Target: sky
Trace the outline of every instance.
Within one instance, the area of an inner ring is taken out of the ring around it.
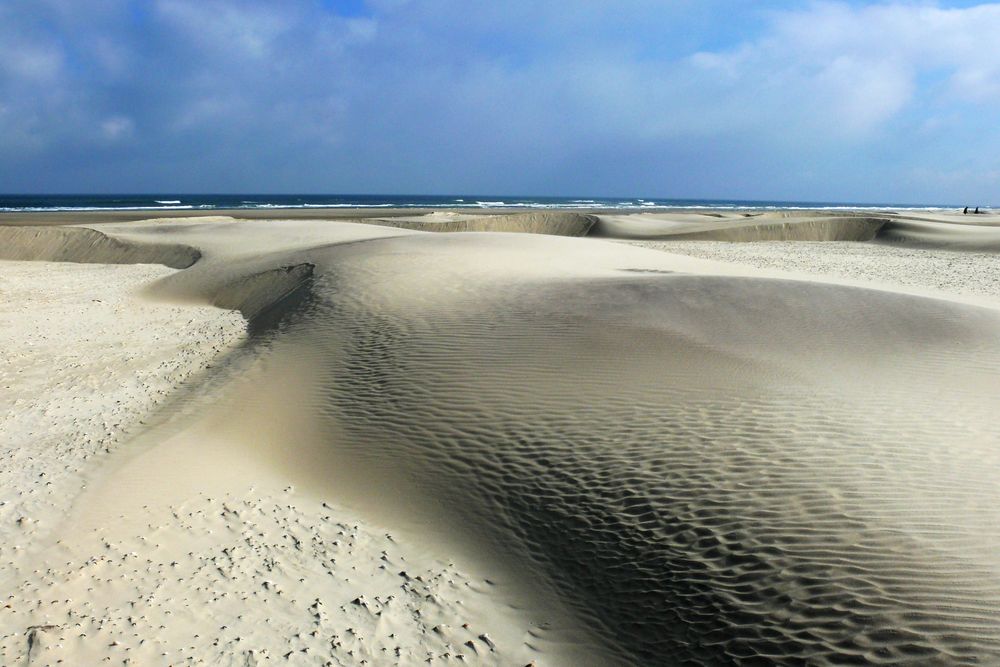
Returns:
[[[1000,205],[1000,3],[724,0],[0,0],[0,193],[267,193],[563,195]]]

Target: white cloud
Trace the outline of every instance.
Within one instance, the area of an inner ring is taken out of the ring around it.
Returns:
[[[1000,5],[994,4],[965,9],[943,9],[932,6],[900,3],[855,7],[842,3],[811,3],[806,9],[772,14],[771,26],[763,36],[731,50],[697,54],[690,59],[691,66],[716,77],[707,81],[707,87],[726,104],[755,89],[763,104],[779,112],[777,117],[805,127],[823,128],[832,135],[858,135],[876,131],[917,101],[935,104],[1000,101],[1000,42],[994,36],[1000,33]],[[944,76],[948,84],[944,89],[921,88],[920,82],[923,75]],[[808,122],[808,116],[822,120],[822,125]]]
[[[134,121],[130,118],[125,116],[116,115],[103,120],[100,125],[101,134],[107,140],[112,142],[127,139],[133,135],[135,127]]]
[[[272,55],[275,44],[290,28],[296,19],[297,9],[296,3],[280,3],[269,5],[256,2],[236,3],[224,0],[158,0],[155,5],[159,18],[171,25],[173,29],[196,41],[200,46],[208,50],[232,54],[236,57],[262,59]]]
[[[890,166],[902,173],[925,167],[924,183],[946,146],[959,145],[974,133],[968,119],[978,119],[980,154],[1000,153],[1000,132],[987,124],[1000,93],[1000,4],[949,10],[931,4],[819,2],[763,14],[727,0],[620,0],[472,3],[462,0],[371,0],[369,17],[339,17],[314,0],[151,0],[136,17],[125,0],[0,0],[0,127],[6,156],[30,150],[56,164],[61,153],[120,156],[125,149],[150,157],[133,162],[161,172],[173,157],[199,186],[221,170],[208,165],[236,164],[257,171],[247,187],[268,188],[271,174],[285,173],[290,184],[319,173],[330,177],[321,183],[301,181],[305,189],[535,189],[596,183],[601,190],[656,194],[660,182],[702,185],[697,193],[726,195],[737,178],[749,189],[766,181],[780,184],[845,182]],[[732,13],[753,14],[753,28],[737,29]],[[738,41],[719,46],[726,34],[737,34]],[[705,38],[689,40],[688,28]]]
[[[8,42],[0,56],[0,67],[12,76],[37,84],[42,84],[53,81],[61,72],[63,60],[61,52],[56,48],[41,44],[32,44],[19,41]]]
[[[54,81],[62,72],[64,61],[64,55],[57,42],[51,35],[39,30],[33,24],[21,25],[16,16],[9,8],[0,5],[0,83],[5,78],[11,78],[27,84],[42,84]]]

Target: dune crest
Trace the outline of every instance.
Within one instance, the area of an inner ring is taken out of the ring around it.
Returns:
[[[444,232],[507,232],[541,234],[572,237],[585,236],[597,221],[596,216],[570,212],[535,212],[494,215],[464,215],[455,219],[442,218],[440,214],[430,214],[426,216],[361,219],[357,221],[385,226],[423,231]]]
[[[123,241],[98,230],[80,227],[0,227],[0,259],[115,264],[161,264],[173,268],[181,269],[191,267],[200,257],[200,253],[193,247],[174,244],[137,243]]]
[[[702,215],[644,214],[600,216],[591,233],[594,236],[627,240],[707,240],[737,242],[768,241],[870,241],[876,237],[887,220],[878,217],[797,215],[790,213],[767,213],[755,215],[728,215],[721,219]]]

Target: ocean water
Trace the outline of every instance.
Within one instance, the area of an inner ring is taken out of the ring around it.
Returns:
[[[776,201],[609,197],[532,197],[485,195],[330,195],[214,194],[146,194],[108,195],[69,194],[51,195],[0,195],[0,212],[36,211],[139,210],[187,210],[294,208],[346,208],[361,207],[384,208],[479,208],[624,209],[678,208],[693,209],[709,208],[758,209],[762,210],[803,208],[836,209],[942,209],[962,207],[939,204],[919,204],[840,202]]]

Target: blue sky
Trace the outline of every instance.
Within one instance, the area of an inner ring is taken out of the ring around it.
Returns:
[[[258,192],[587,195],[1000,204],[1000,3],[942,2],[817,2],[713,0],[0,0],[0,192]]]

